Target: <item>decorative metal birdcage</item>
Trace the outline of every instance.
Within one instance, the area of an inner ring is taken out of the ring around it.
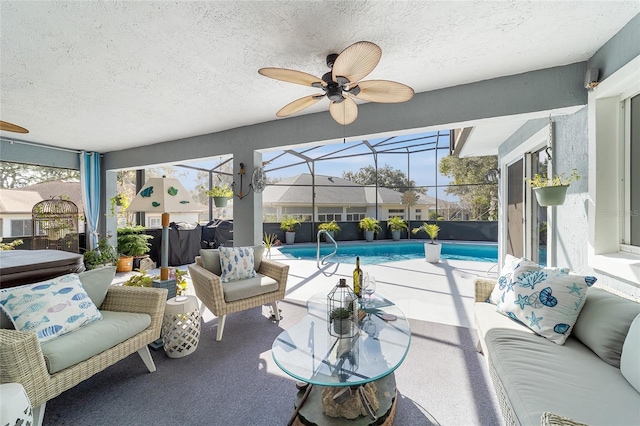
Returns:
[[[79,253],[79,246],[78,223],[79,218],[78,211],[76,204],[61,197],[41,201],[35,204],[32,210],[32,249],[49,249]]]

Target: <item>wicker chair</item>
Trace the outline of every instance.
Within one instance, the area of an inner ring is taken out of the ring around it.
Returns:
[[[167,289],[111,286],[100,309],[106,311],[145,313],[151,315],[151,323],[145,330],[117,345],[86,360],[53,374],[49,374],[36,334],[8,329],[0,329],[0,383],[20,383],[25,389],[34,410],[34,425],[42,424],[46,402],[133,353],[138,352],[150,372],[155,372],[155,367],[147,345],[159,338],[160,334],[167,294]]]
[[[289,267],[290,266],[266,259],[262,259],[258,273],[269,277],[279,282],[277,290],[244,299],[229,302],[225,300],[221,278],[203,267],[201,256],[195,258],[196,263],[188,266],[189,271],[196,295],[201,302],[201,313],[207,308],[218,317],[217,342],[222,339],[226,317],[227,314],[241,311],[266,304],[271,302],[276,320],[280,320],[277,302],[285,297]]]

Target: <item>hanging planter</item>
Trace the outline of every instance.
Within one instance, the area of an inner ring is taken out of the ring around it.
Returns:
[[[226,207],[228,202],[228,198],[226,197],[212,197],[215,205],[218,208]]]
[[[545,187],[535,188],[532,190],[534,191],[539,205],[544,207],[562,205],[565,200],[567,190],[569,186],[567,185],[561,185],[559,186],[549,186]]]
[[[217,208],[226,207],[229,199],[233,197],[233,193],[231,189],[226,185],[217,185],[210,189],[211,190],[206,191],[206,195],[213,199],[214,203]]]

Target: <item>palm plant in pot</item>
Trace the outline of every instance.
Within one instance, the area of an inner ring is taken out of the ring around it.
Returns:
[[[579,179],[580,177],[577,172],[574,168],[568,178],[564,172],[551,178],[540,174],[535,174],[533,179],[529,179],[528,182],[535,194],[539,205],[545,207],[550,206],[554,206],[563,204],[566,196],[566,192],[570,183]]]
[[[364,231],[365,235],[365,241],[369,242],[373,241],[375,233],[380,232],[382,229],[377,219],[370,217],[366,217],[361,219],[359,223],[359,228]]]
[[[146,257],[151,248],[149,241],[153,236],[144,233],[145,228],[142,226],[127,226],[118,229],[117,244],[117,250],[120,254],[120,258],[118,262],[118,272],[127,272],[133,270],[134,266],[134,258],[137,258],[138,264],[141,259]]]
[[[295,228],[301,224],[299,219],[293,217],[289,217],[285,216],[281,221],[280,225],[280,229],[285,231],[285,238],[286,244],[294,244],[295,240]]]
[[[428,262],[432,263],[436,263],[440,261],[441,244],[435,242],[435,238],[436,239],[440,230],[439,226],[436,224],[430,224],[426,222],[422,222],[424,223],[419,227],[412,229],[412,233],[415,234],[422,231],[427,233],[431,240],[431,243],[424,243],[425,257]]]
[[[226,207],[228,200],[233,197],[233,192],[229,186],[225,185],[216,185],[211,189],[205,192],[207,196],[213,198],[215,206],[219,208],[222,207]]]
[[[327,232],[326,233],[332,238],[334,238],[336,234],[340,231],[340,227],[335,221],[335,220],[330,221],[332,222],[326,222],[322,223],[318,226],[318,230],[322,230]]]
[[[404,220],[397,216],[394,216],[390,218],[389,217],[387,225],[392,233],[392,239],[395,241],[399,241],[401,236],[401,231],[408,230],[408,225]]]

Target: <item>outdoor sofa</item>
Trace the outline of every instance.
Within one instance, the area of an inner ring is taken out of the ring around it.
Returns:
[[[479,278],[475,282],[475,324],[479,339],[478,348],[484,355],[506,425],[640,425],[640,304],[619,293],[593,285],[588,291],[574,326],[569,329],[571,333],[561,345],[537,334],[524,323],[519,322],[500,312],[491,300],[493,291],[498,288],[496,280]]]

